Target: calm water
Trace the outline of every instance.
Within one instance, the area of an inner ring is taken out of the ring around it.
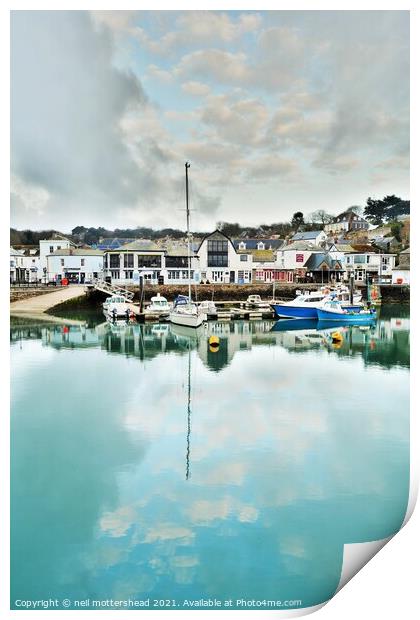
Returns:
[[[318,331],[311,325],[291,330],[289,322],[213,323],[194,338],[169,325],[111,326],[89,316],[87,327],[14,322],[11,331],[12,389],[12,608],[16,599],[64,599],[77,600],[136,599],[168,599],[182,605],[185,599],[215,598],[236,599],[301,600],[304,607],[323,602],[334,593],[340,578],[344,543],[373,541],[397,532],[405,516],[409,484],[409,321],[407,308],[385,307],[375,328],[343,328],[343,343],[333,344],[330,330]],[[220,336],[219,350],[211,351],[207,340],[211,332]]]

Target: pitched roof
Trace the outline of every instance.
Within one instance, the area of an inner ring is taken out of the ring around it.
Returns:
[[[281,248],[282,251],[293,250],[307,251],[308,250],[314,251],[325,252],[325,249],[309,241],[295,241]]]
[[[166,256],[179,257],[187,257],[188,255],[188,248],[186,245],[176,244],[175,245],[171,245],[164,248]],[[196,253],[192,246],[191,251],[191,257],[195,256]]]
[[[291,239],[293,241],[314,239],[324,232],[323,230],[318,230],[314,231],[308,231],[295,233]]]
[[[263,243],[266,250],[273,249],[277,249],[281,247],[284,243],[284,239],[258,238],[241,238],[233,240],[234,247],[238,250],[240,244],[245,244],[247,250],[258,249],[258,244]]]
[[[322,264],[326,263],[329,269],[336,270],[341,270],[343,269],[341,261],[334,259],[327,253],[322,254],[318,253],[314,253],[309,257],[304,265],[309,271],[314,271],[319,270]]]
[[[163,248],[159,247],[156,243],[150,240],[139,239],[134,241],[133,241],[124,245],[119,248],[123,251],[158,251],[162,252]]]

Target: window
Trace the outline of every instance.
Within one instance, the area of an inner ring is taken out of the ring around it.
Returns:
[[[177,268],[188,267],[188,257],[186,256],[166,256],[165,261],[166,267],[169,268],[173,267]]]
[[[54,246],[49,246],[49,253],[52,254],[54,250]]]
[[[244,242],[240,242],[238,248],[238,249],[245,250],[246,248],[246,244]]]
[[[130,253],[128,254],[124,254],[124,268],[131,268],[131,270],[134,266],[134,254]]]
[[[119,270],[112,270],[111,273],[111,277],[114,279],[119,279]]]
[[[81,265],[82,267],[85,266],[85,259],[81,259]]]
[[[161,255],[140,255],[139,253],[138,258],[138,267],[141,268],[145,267],[146,268],[161,268],[162,263],[161,262]]]
[[[108,267],[108,256],[106,253],[104,256],[104,268],[107,269]]]
[[[64,261],[65,263],[64,259],[62,259],[60,260],[61,266],[64,266]]]
[[[60,250],[61,249],[61,245],[58,245],[57,248],[57,250]]]
[[[110,257],[110,268],[118,268],[119,270],[120,264],[120,258],[119,254],[111,254]]]
[[[241,254],[240,257],[240,261],[242,262],[246,262],[248,258],[248,256],[244,254]]]
[[[224,267],[228,266],[228,240],[210,240],[207,242],[208,262],[208,266],[215,267],[215,266]]]
[[[259,242],[257,246],[257,249],[260,250],[264,250],[265,248],[265,244],[263,242]]]
[[[366,262],[365,257],[364,255],[355,255],[354,258],[354,263],[357,264],[361,264]]]
[[[126,280],[127,279],[133,279],[133,271],[129,270],[128,269],[125,273]]]

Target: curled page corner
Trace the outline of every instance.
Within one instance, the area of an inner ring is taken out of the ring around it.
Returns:
[[[333,596],[335,596],[361,569],[394,537],[394,534],[386,538],[375,541],[360,543],[354,543],[344,544],[342,568],[340,580],[336,590]]]

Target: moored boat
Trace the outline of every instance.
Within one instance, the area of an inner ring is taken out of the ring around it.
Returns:
[[[174,301],[174,306],[169,315],[170,322],[179,325],[196,328],[200,326],[207,318],[207,314],[198,312],[198,307],[191,301],[190,297],[179,295]]]
[[[318,321],[335,321],[350,324],[365,324],[376,321],[377,316],[376,314],[376,310],[372,308],[368,309],[359,309],[356,312],[342,308],[340,304],[337,300],[332,299],[326,302],[322,307],[317,309]]]
[[[113,319],[115,319],[123,317],[128,318],[131,316],[132,312],[130,305],[124,297],[119,295],[110,295],[103,304],[103,311],[106,317]]]
[[[160,316],[168,316],[170,312],[172,307],[165,297],[161,296],[159,292],[156,296],[151,297],[151,303],[145,309],[146,313],[148,313]]]
[[[361,294],[357,292],[352,295],[347,286],[339,286],[332,289],[327,288],[323,288],[317,291],[304,292],[296,291],[297,295],[293,301],[281,303],[272,303],[271,306],[274,310],[278,318],[311,319],[318,319],[317,309],[322,308],[330,299],[335,299],[340,306],[345,309],[356,312],[362,308],[361,301]]]
[[[198,304],[198,312],[204,314],[208,316],[217,316],[217,308],[214,302],[215,301],[206,300],[204,300]]]

